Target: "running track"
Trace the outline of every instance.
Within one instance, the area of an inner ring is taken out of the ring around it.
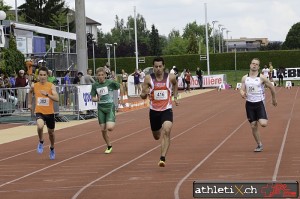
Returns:
[[[265,129],[260,128],[264,145],[264,152],[255,154],[253,150],[256,146],[245,115],[244,101],[239,95],[237,91],[229,90],[219,92],[213,91],[182,99],[179,106],[174,108],[174,125],[172,131],[172,138],[165,169],[157,166],[160,153],[160,142],[153,139],[149,129],[148,108],[125,113],[117,116],[117,125],[111,136],[113,143],[113,153],[108,155],[104,155],[105,146],[96,121],[92,121],[83,125],[79,125],[56,131],[57,142],[56,147],[57,158],[53,161],[48,159],[48,148],[45,149],[44,154],[38,155],[35,150],[37,142],[37,137],[32,137],[0,145],[0,198],[7,199],[105,199],[114,199],[118,198],[127,199],[192,199],[193,180],[244,181],[262,180],[266,181],[277,180],[300,180],[300,135],[299,131],[300,113],[300,92],[298,86],[290,90],[283,88],[276,88],[278,105],[275,109],[271,104],[269,92],[267,89],[267,108],[269,119],[269,126]],[[45,139],[47,145],[49,141]]]

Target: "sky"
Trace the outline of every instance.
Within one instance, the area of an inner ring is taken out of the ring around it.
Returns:
[[[151,30],[151,26],[153,23],[158,30],[160,35],[168,36],[172,29],[179,30],[182,35],[185,25],[196,21],[198,25],[205,24],[205,11],[204,5],[206,2],[207,8],[207,22],[211,24],[212,21],[219,21],[214,25],[217,30],[220,23],[222,27],[226,28],[223,32],[224,38],[235,39],[243,37],[252,38],[267,38],[271,41],[284,41],[289,30],[294,24],[300,22],[300,0],[209,0],[204,1],[198,0],[106,0],[85,0],[85,6],[86,16],[102,24],[99,28],[105,33],[109,32],[114,26],[116,14],[121,19],[127,22],[128,15],[134,16],[134,5],[136,8],[136,12],[143,16],[147,24],[147,29]],[[25,0],[4,0],[4,2],[14,8],[16,1],[18,6],[24,3]],[[75,0],[64,0],[70,8],[75,10]]]

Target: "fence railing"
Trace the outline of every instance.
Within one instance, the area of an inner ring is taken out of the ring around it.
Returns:
[[[57,85],[56,89],[59,96],[59,101],[54,103],[54,109],[56,122],[57,121],[65,122],[71,120],[81,120],[93,118],[97,117],[97,103],[92,102],[90,93],[91,89],[91,85]],[[18,122],[22,122],[30,124],[35,123],[35,116],[28,108],[28,98],[29,88],[23,87],[25,88],[0,88],[0,123],[7,122],[7,123]],[[118,107],[118,92],[116,91],[113,93],[115,106]]]

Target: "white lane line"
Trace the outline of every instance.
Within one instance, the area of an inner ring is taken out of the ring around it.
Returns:
[[[100,128],[99,130],[95,130],[82,134],[79,135],[74,137],[69,138],[56,142],[56,144],[62,143],[67,141],[81,137],[95,132],[100,132]],[[0,162],[16,157],[32,152],[36,151],[36,149],[32,149],[34,150],[31,150],[24,152],[11,156],[1,159],[0,158]],[[129,120],[127,120],[123,122],[121,122],[117,125],[119,125],[129,122],[127,121],[132,121],[133,119]],[[47,145],[44,147],[48,147],[51,145]],[[59,129],[62,130],[64,129]]]
[[[100,148],[106,145],[107,144],[103,144],[103,145],[96,147],[87,151],[81,153],[77,155],[71,157],[64,160],[51,165],[35,171],[27,174],[23,176],[13,180],[7,182],[2,184],[0,184],[0,188],[4,186],[20,180],[45,170],[58,165],[73,159],[78,157],[95,150]],[[131,136],[135,134],[137,134],[141,132],[150,128],[151,127],[146,127],[148,128],[144,128],[135,132],[122,137],[113,141],[112,143],[116,142]]]
[[[293,115],[295,104],[297,97],[297,93],[298,95],[299,88],[297,88],[297,92],[296,92],[293,104],[292,109],[290,113],[290,115],[285,131],[281,146],[279,154],[277,160],[275,168],[272,179],[272,181],[276,181],[277,179],[277,177],[281,161],[283,152],[285,145],[288,132],[291,120]]]
[[[241,124],[230,134],[214,149],[198,164],[185,176],[180,180],[176,186],[175,190],[174,191],[174,197],[175,199],[179,199],[179,190],[184,181],[197,169],[212,155],[227,141],[230,137],[238,131],[241,127],[242,126],[248,121],[246,120]]]
[[[148,154],[156,149],[160,147],[160,145],[157,146],[149,150],[137,157],[116,168],[112,170],[104,175],[98,178],[93,181],[92,181],[81,188],[72,198],[73,199],[77,199],[77,198],[84,190],[88,188],[96,182],[97,182],[102,179],[123,168],[124,167]],[[229,109],[230,108],[227,108],[222,111],[215,114],[191,127],[187,129],[181,133],[177,135],[172,138],[171,139],[171,140],[175,139],[180,136],[184,134],[202,124],[213,118]]]

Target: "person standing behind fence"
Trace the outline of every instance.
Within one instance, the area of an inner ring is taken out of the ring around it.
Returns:
[[[186,69],[185,81],[187,86],[187,89],[186,90],[190,92],[191,92],[190,87],[190,83],[192,78],[193,78],[189,70],[190,69]]]
[[[93,70],[89,69],[87,70],[87,74],[83,76],[84,78],[84,84],[86,84],[90,85],[94,83],[95,83],[95,81],[93,77],[92,76],[92,71]],[[83,83],[82,81],[81,85]]]
[[[118,82],[114,81],[106,78],[107,75],[104,67],[99,67],[96,71],[98,81],[93,84],[92,87],[91,91],[92,101],[98,103],[98,120],[102,133],[103,138],[107,145],[107,147],[104,154],[108,154],[112,152],[112,145],[107,131],[112,132],[115,126],[115,108],[113,96],[114,89],[115,90],[121,89],[121,96],[123,95],[122,88]]]
[[[124,95],[128,95],[128,89],[127,85],[128,79],[128,74],[124,71],[126,70],[122,69],[122,83],[124,90]]]
[[[34,93],[35,100],[34,102],[35,106],[35,110],[33,110],[36,116],[37,125],[37,129],[39,141],[37,148],[37,153],[43,153],[44,147],[43,129],[45,124],[46,124],[48,131],[50,143],[50,149],[49,158],[54,161],[55,157],[55,152],[54,148],[55,142],[55,136],[54,132],[55,128],[55,123],[54,110],[53,103],[59,101],[59,97],[54,84],[47,81],[48,75],[48,71],[47,67],[43,66],[38,71],[39,78],[39,82],[32,84],[30,90],[29,95],[29,99],[28,108],[32,110],[32,98]]]
[[[71,71],[67,70],[64,77],[64,90],[65,96],[64,94],[65,101],[64,99],[65,105],[66,108],[70,108],[70,95],[71,87],[70,89],[71,85],[70,72]]]
[[[283,67],[281,67],[277,70],[277,74],[278,80],[279,82],[277,83],[279,83],[278,86],[283,86],[283,81],[285,70]]]
[[[199,66],[198,68],[197,66],[196,74],[198,78],[198,81],[200,89],[204,88],[202,87],[202,83],[203,85],[202,78],[203,80],[202,75],[202,71]]]
[[[48,70],[48,82],[50,82],[54,84],[55,85],[59,84],[58,83],[58,81],[54,75],[53,77],[53,73],[52,70]]]
[[[131,74],[134,78],[135,95],[139,95],[140,93],[140,81],[139,77],[140,79],[140,74],[138,69],[136,69],[134,73]]]
[[[28,80],[26,79],[24,74],[25,72],[24,70],[20,70],[18,74],[18,78],[17,76],[16,81],[15,87],[19,89],[17,89],[18,107],[20,112],[23,112],[23,110],[26,106],[26,90],[25,88],[28,84]]]
[[[186,74],[186,69],[184,69],[181,73],[180,77],[181,77],[182,82],[183,86],[183,88],[186,92],[185,84],[186,84],[185,78]]]

